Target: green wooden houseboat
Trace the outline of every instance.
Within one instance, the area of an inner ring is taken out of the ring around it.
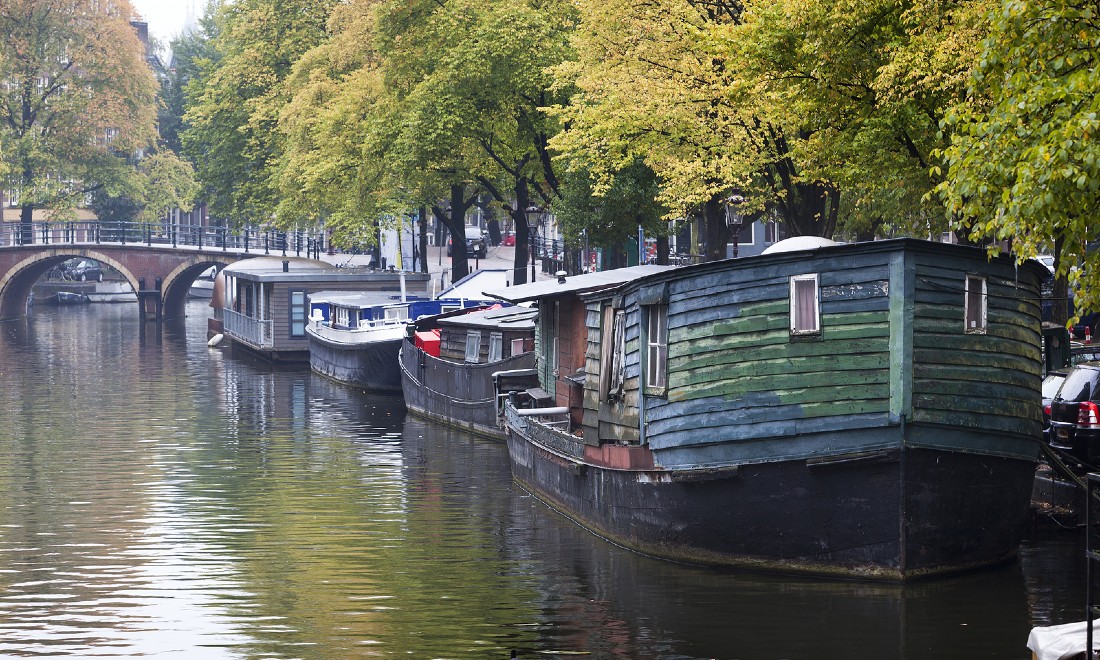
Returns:
[[[1041,430],[1039,268],[973,248],[908,239],[794,249],[786,241],[760,256],[654,271],[630,269],[616,281],[602,272],[490,292],[509,302],[537,300],[541,315],[537,340],[541,388],[505,407],[514,479],[547,503],[607,539],[648,554],[688,562],[899,581],[987,565],[1014,557],[1026,520]]]

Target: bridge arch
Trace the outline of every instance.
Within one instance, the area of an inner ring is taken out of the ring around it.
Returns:
[[[217,266],[219,272],[226,266],[240,260],[240,258],[223,258],[222,255],[206,254],[194,258],[175,267],[165,278],[162,282],[162,297],[163,315],[167,318],[175,318],[184,316],[186,303],[191,287],[199,276],[212,266]]]
[[[255,252],[150,246],[138,244],[57,244],[53,245],[32,244],[0,247],[0,320],[27,317],[35,283],[52,268],[71,258],[89,258],[108,265],[118,272],[139,296],[138,311],[143,318],[159,318],[163,316],[182,316],[190,286],[203,271],[214,265],[222,267],[238,261],[263,255]]]

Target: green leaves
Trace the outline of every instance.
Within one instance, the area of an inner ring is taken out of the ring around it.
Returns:
[[[0,184],[7,190],[15,190],[27,218],[34,207],[69,212],[86,192],[105,187],[124,187],[134,171],[127,161],[134,151],[151,145],[154,137],[155,83],[144,58],[144,50],[128,21],[131,10],[128,2],[104,3],[76,3],[51,0],[4,0],[0,8],[0,69],[0,161]]]
[[[262,223],[273,217],[280,201],[277,182],[278,164],[285,150],[285,137],[278,129],[278,119],[292,92],[286,82],[294,63],[326,37],[326,23],[336,0],[244,0],[217,6],[210,43],[211,56],[198,62],[198,76],[188,84],[188,109],[184,118],[188,125],[182,136],[183,146],[204,186],[211,213],[238,223]]]

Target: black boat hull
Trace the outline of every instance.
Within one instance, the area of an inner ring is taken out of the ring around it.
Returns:
[[[690,563],[733,566],[759,570],[896,581],[981,567],[1013,558],[1025,527],[1034,461],[927,449],[902,448],[832,461],[793,460],[702,470],[616,469],[583,461],[530,439],[510,424],[508,444],[514,478],[535,496],[600,536],[645,554]]]
[[[485,437],[502,441],[506,436],[498,420],[498,404],[492,376],[493,372],[534,368],[535,356],[529,352],[491,363],[457,363],[431,356],[407,341],[402,344],[400,359],[402,386],[407,409],[418,416]]]
[[[401,343],[401,339],[375,341],[356,344],[334,342],[310,333],[309,355],[312,370],[324,376],[374,392],[385,393],[401,393],[400,368],[398,362],[398,353]]]

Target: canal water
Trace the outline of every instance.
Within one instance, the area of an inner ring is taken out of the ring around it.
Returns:
[[[0,324],[0,656],[211,658],[509,658],[583,657],[636,659],[655,658],[1029,658],[1025,645],[1031,627],[1083,619],[1083,553],[1076,534],[1043,524],[1024,544],[1019,561],[993,570],[905,586],[783,578],[685,566],[640,556],[594,537],[531,497],[511,481],[505,447],[406,416],[400,399],[372,397],[314,376],[305,368],[276,368],[225,348],[206,347],[206,305],[195,302],[185,322],[142,326],[131,304],[36,308],[32,320]]]

